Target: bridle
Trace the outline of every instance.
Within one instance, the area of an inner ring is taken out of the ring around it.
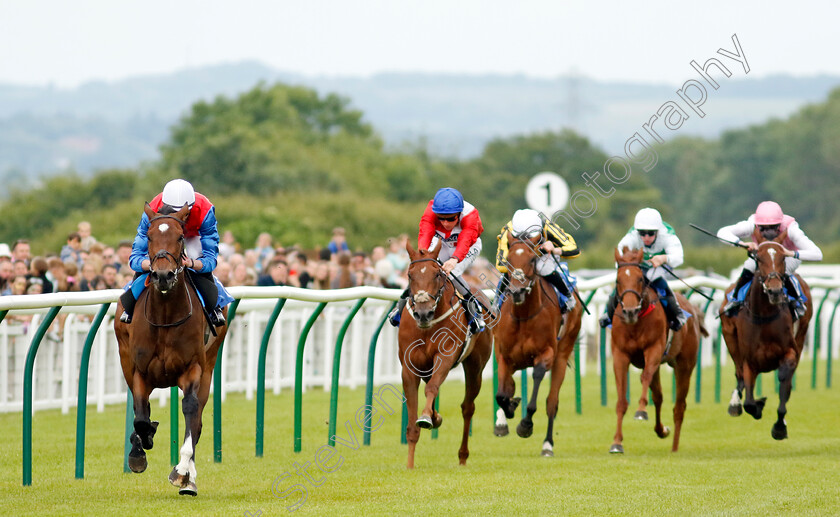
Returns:
[[[432,308],[432,313],[434,313],[441,298],[447,281],[447,277],[437,259],[431,258],[422,258],[410,262],[408,269],[410,269],[412,265],[422,262],[432,262],[437,266],[438,270],[435,276],[435,280],[440,280],[440,286],[435,295],[431,297],[434,301]],[[410,312],[414,313],[413,307],[416,302],[415,297],[424,293],[428,295],[424,290],[416,294],[410,292],[409,301],[411,303]],[[409,272],[409,289],[411,284],[411,276]]]
[[[642,293],[633,289],[625,289],[618,293],[618,273],[617,276],[616,285],[617,295],[617,299],[623,310],[626,310],[623,301],[624,296],[629,293],[634,294],[639,298],[640,308],[647,299],[647,293],[646,288],[648,285],[647,279],[644,275],[644,268],[641,263],[633,262],[620,262],[616,264],[619,270],[623,267],[638,267],[642,272],[642,282],[643,280]]]
[[[756,270],[756,280],[761,284],[764,294],[769,294],[769,289],[767,286],[767,282],[775,278],[778,279],[784,283],[784,275],[775,270],[766,275],[762,275],[758,266],[758,264],[762,262],[757,252],[756,252],[753,257],[757,264]],[[759,244],[760,247],[774,241],[766,241]],[[774,249],[770,251],[776,252],[776,250]]]
[[[154,257],[150,257],[150,273],[154,263],[160,259],[165,259],[176,266],[175,273],[176,277],[182,273],[185,267],[182,258],[185,253],[185,238],[183,232],[179,239],[179,244],[181,249],[178,257],[166,250],[159,250]],[[148,323],[154,327],[174,327],[182,324],[189,320],[192,315],[193,310],[192,297],[190,296],[189,289],[184,289],[189,305],[189,311],[185,317],[173,323],[163,323],[161,324],[152,322],[148,313],[149,296],[145,297],[144,310],[144,315]],[[171,215],[158,215],[150,220],[150,229],[153,222],[162,219],[172,219],[176,221],[184,228],[185,222]]]

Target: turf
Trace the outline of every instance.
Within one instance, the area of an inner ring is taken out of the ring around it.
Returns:
[[[281,515],[293,512],[302,515],[416,515],[516,514],[603,515],[834,515],[840,507],[837,468],[840,463],[840,414],[837,410],[838,389],[811,388],[810,369],[805,367],[788,407],[789,440],[778,442],[769,437],[777,403],[771,376],[763,377],[768,404],[762,421],[744,415],[735,419],[725,414],[732,372],[724,371],[723,403],[714,403],[713,369],[703,371],[702,403],[695,403],[693,385],[679,452],[670,453],[670,438],[659,440],[652,431],[653,423],[632,420],[638,396],[638,374],[634,374],[630,409],[624,423],[624,455],[607,454],[616,425],[614,380],[608,382],[608,406],[601,406],[598,376],[583,378],[583,413],[575,414],[572,376],[561,390],[561,405],[555,428],[555,458],[538,456],[546,426],[542,393],[533,436],[523,440],[513,433],[501,439],[492,435],[491,385],[486,383],[479,398],[467,467],[458,467],[457,454],[461,426],[459,406],[464,386],[455,381],[444,384],[440,408],[445,419],[437,440],[422,430],[414,471],[405,470],[406,446],[400,444],[400,413],[379,412],[381,427],[372,432],[371,447],[336,444],[337,455],[320,461],[335,471],[323,474],[315,464],[319,448],[327,442],[329,394],[313,389],[304,394],[302,453],[293,453],[293,399],[289,389],[280,395],[266,394],[265,457],[255,458],[255,402],[235,393],[225,401],[223,463],[212,462],[212,404],[208,404],[203,437],[196,450],[199,496],[179,496],[169,482],[169,410],[152,402],[153,417],[161,422],[146,473],[123,474],[124,407],[110,405],[103,414],[89,406],[84,480],[75,479],[75,412],[37,411],[33,422],[33,486],[21,487],[21,414],[0,414],[0,515]],[[364,402],[363,389],[340,391],[338,437],[353,442],[345,423],[362,442],[355,415]],[[670,369],[666,368],[663,419],[671,425]],[[311,482],[295,474],[295,465],[306,464]],[[306,488],[305,500],[294,487],[295,483]]]

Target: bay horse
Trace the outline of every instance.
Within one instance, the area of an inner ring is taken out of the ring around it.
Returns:
[[[785,419],[787,402],[791,394],[792,380],[800,358],[813,310],[809,287],[797,274],[806,303],[806,313],[794,323],[784,288],[785,274],[785,260],[783,242],[787,235],[785,231],[774,240],[761,242],[755,252],[756,272],[747,294],[744,306],[734,317],[727,316],[722,308],[720,314],[722,333],[736,369],[736,387],[733,392],[728,411],[731,416],[739,416],[742,411],[742,394],[746,388],[746,397],[743,402],[743,409],[757,420],[761,418],[766,397],[756,400],[754,396],[755,379],[760,373],[778,370],[779,390],[779,403],[776,421],[771,430],[771,436],[778,441],[788,437]],[[734,285],[726,291],[732,292]]]
[[[611,346],[617,393],[616,413],[617,417],[617,427],[610,453],[624,453],[623,444],[622,421],[628,407],[627,393],[628,369],[630,364],[641,369],[641,396],[634,418],[638,420],[648,420],[647,408],[649,388],[655,408],[655,422],[654,431],[659,438],[666,438],[670,433],[670,429],[661,423],[661,409],[663,398],[659,372],[660,365],[664,362],[673,367],[676,381],[676,402],[673,409],[674,429],[672,452],[678,451],[681,428],[684,417],[691,376],[696,364],[700,335],[709,336],[703,322],[703,314],[680,293],[674,293],[682,309],[691,313],[685,324],[679,331],[673,333],[669,344],[668,340],[669,330],[666,315],[656,292],[646,279],[642,263],[644,256],[642,250],[625,250],[615,250],[615,259],[617,264],[616,289],[618,304],[612,319]]]
[[[471,422],[475,409],[475,400],[481,388],[483,370],[491,354],[492,338],[489,330],[470,336],[467,313],[463,309],[452,282],[443,271],[437,259],[441,246],[437,246],[433,251],[414,250],[409,242],[406,247],[409,254],[408,279],[410,296],[401,316],[398,337],[399,360],[402,366],[402,383],[407,406],[408,420],[407,430],[408,454],[407,468],[414,469],[415,450],[420,434],[420,428],[427,429],[438,428],[444,419],[433,407],[441,385],[451,370],[459,363],[463,365],[465,381],[465,396],[461,406],[464,425],[461,444],[458,454],[460,465],[465,465],[469,455],[468,442]],[[425,406],[418,418],[418,390],[421,379],[425,382]]]
[[[153,389],[177,386],[183,391],[182,409],[185,419],[185,436],[180,452],[180,460],[170,473],[169,480],[184,495],[197,495],[195,458],[195,448],[201,434],[203,410],[208,399],[217,353],[227,331],[227,326],[217,327],[215,337],[211,336],[196,289],[189,284],[184,265],[185,249],[184,226],[190,208],[186,206],[169,216],[156,213],[147,202],[144,211],[150,222],[147,234],[150,263],[148,286],[138,298],[132,323],[121,322],[122,305],[118,304],[114,325],[124,377],[132,393],[135,416],[128,463],[133,472],[142,472],[147,468],[146,450],[152,449],[158,422],[150,420],[149,397]]]
[[[542,445],[541,456],[553,456],[553,428],[558,406],[559,391],[564,379],[567,365],[581,327],[582,308],[580,302],[565,316],[561,311],[554,289],[549,282],[538,275],[537,270],[539,235],[530,239],[513,238],[510,244],[507,263],[510,278],[507,289],[510,295],[504,301],[500,309],[500,319],[494,327],[495,354],[498,365],[499,388],[496,398],[500,407],[494,432],[498,436],[508,435],[507,418],[513,418],[520,399],[513,397],[515,390],[514,372],[533,366],[533,389],[526,413],[515,430],[523,438],[531,437],[533,429],[532,418],[537,409],[537,398],[541,382],[547,371],[551,371],[551,382],[546,403],[548,422],[546,437]]]

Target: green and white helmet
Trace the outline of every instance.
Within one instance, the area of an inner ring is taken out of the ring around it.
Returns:
[[[651,208],[643,208],[636,214],[634,222],[634,228],[637,230],[660,230],[663,225],[662,217],[658,210]]]

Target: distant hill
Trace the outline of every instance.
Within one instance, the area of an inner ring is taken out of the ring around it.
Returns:
[[[234,96],[251,88],[260,81],[300,84],[325,92],[337,92],[351,99],[391,147],[423,141],[434,153],[464,158],[479,154],[485,143],[495,137],[572,127],[612,154],[621,150],[626,139],[641,128],[664,102],[675,99],[678,85],[652,85],[632,83],[600,82],[580,77],[538,79],[521,76],[417,74],[380,74],[368,78],[346,77],[307,77],[275,70],[258,63],[248,62],[183,70],[165,75],[137,77],[114,82],[90,82],[71,90],[0,84],[0,175],[8,185],[24,186],[35,177],[73,169],[84,175],[101,168],[137,167],[142,161],[157,159],[157,147],[168,137],[168,129],[197,100],[210,100],[219,95]],[[824,76],[801,78],[778,76],[759,80],[722,78],[720,90],[710,90],[704,119],[694,116],[675,134],[714,137],[724,130],[762,122],[770,118],[787,116],[803,104],[823,100],[831,89],[840,84],[840,77]],[[687,66],[686,79],[694,78],[694,72]]]

